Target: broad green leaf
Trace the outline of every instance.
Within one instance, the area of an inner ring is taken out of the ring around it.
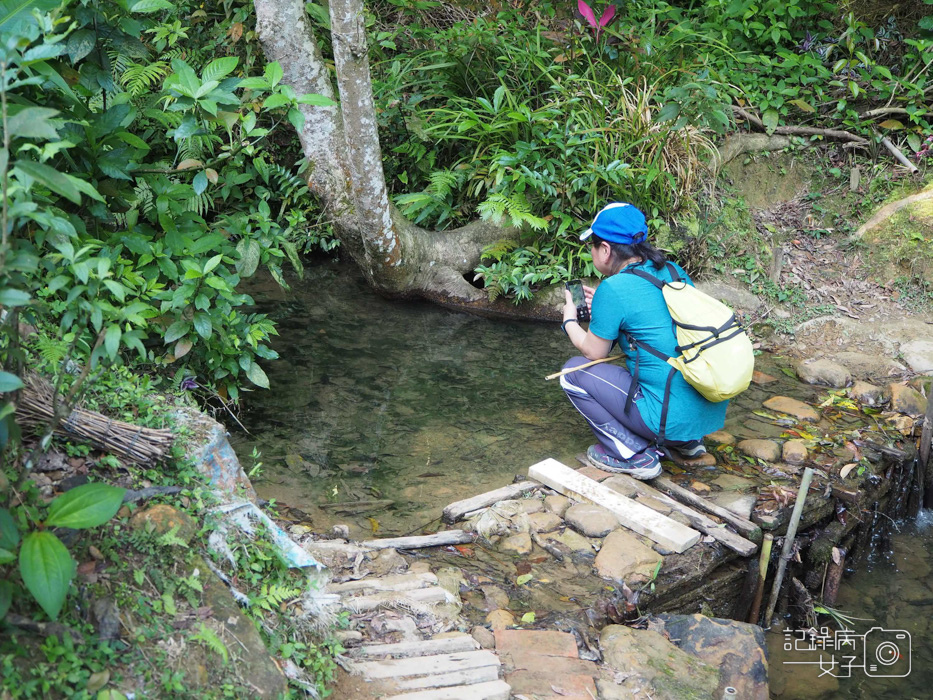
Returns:
[[[8,510],[4,508],[0,508],[0,547],[9,550],[15,550],[20,541],[20,537],[18,529],[12,516]]]
[[[247,372],[247,376],[251,382],[260,387],[268,389],[269,387],[269,381],[267,376],[260,366],[255,361]]]
[[[6,580],[0,580],[0,621],[4,618],[10,607],[12,600],[13,586],[11,582]]]
[[[244,278],[248,278],[254,274],[260,261],[261,250],[258,242],[254,240],[248,240],[244,239],[238,244],[237,249],[241,256],[240,260],[236,264],[237,271]]]
[[[655,121],[662,122],[675,119],[680,113],[680,106],[675,102],[669,102],[662,107],[655,117]]]
[[[60,0],[4,0],[0,5],[0,29],[9,29],[5,26],[17,20],[23,20],[31,24],[35,24],[35,20],[30,16],[31,12],[34,8],[44,12],[49,12],[61,5]]]
[[[190,323],[183,321],[177,321],[170,325],[165,334],[164,341],[166,344],[171,343],[186,335],[190,329]]]
[[[47,531],[37,531],[29,534],[24,538],[19,556],[20,574],[26,587],[49,617],[53,620],[57,618],[65,599],[69,585],[76,571],[76,565],[64,544],[53,534]]]
[[[332,99],[320,94],[311,93],[302,95],[296,100],[300,104],[304,104],[314,106],[336,106],[338,103]]]
[[[149,13],[156,12],[160,10],[169,10],[174,8],[174,4],[166,0],[140,0],[130,7],[130,12],[145,13]]]
[[[305,116],[299,109],[292,107],[287,111],[287,119],[298,132],[302,132],[305,124]]]
[[[521,621],[522,623],[529,624],[534,623],[537,615],[533,612],[527,612],[522,616]]]
[[[803,111],[808,113],[812,113],[816,111],[814,107],[804,100],[802,99],[796,99],[794,100],[790,100],[789,103],[794,105]]]
[[[528,573],[518,576],[516,580],[516,584],[520,586],[525,584],[532,580],[533,574]]]
[[[261,89],[266,90],[271,88],[269,82],[266,78],[256,77],[249,77],[240,81],[237,87],[248,89]]]
[[[102,282],[114,295],[121,303],[125,301],[126,288],[114,280],[107,279]]]
[[[283,70],[278,61],[267,64],[264,73],[265,78],[269,81],[270,87],[274,88],[280,81],[284,75]]]
[[[917,151],[921,150],[922,141],[919,135],[915,133],[910,133],[907,137],[908,144],[913,151]]]
[[[263,108],[266,109],[273,109],[290,103],[291,102],[288,97],[282,94],[277,93],[270,96],[264,101]]]
[[[223,257],[222,253],[214,256],[206,262],[203,269],[203,273],[206,274],[214,270],[222,261]]]
[[[77,204],[81,204],[81,196],[79,191],[66,176],[47,165],[31,161],[19,160],[14,164],[16,169],[44,185],[50,189]]]
[[[125,489],[98,483],[81,485],[66,492],[52,502],[45,524],[51,527],[67,527],[75,529],[84,529],[99,526],[112,518],[122,505]]]
[[[96,33],[90,29],[81,29],[74,32],[69,38],[67,45],[67,51],[73,63],[76,63],[88,55],[94,49],[97,40]]]
[[[0,393],[12,392],[23,388],[24,385],[20,378],[16,375],[5,371],[0,371]]]
[[[194,315],[193,320],[193,324],[196,331],[201,337],[206,339],[210,338],[213,329],[210,317],[205,311],[197,311]]]
[[[207,65],[202,72],[202,80],[206,82],[209,81],[219,80],[225,77],[233,71],[238,64],[238,57],[225,57],[216,59]]]
[[[0,291],[0,305],[7,307],[15,307],[28,305],[31,300],[31,296],[25,291],[9,288],[2,288]]]
[[[206,173],[202,170],[195,175],[192,184],[195,194],[198,195],[202,194],[207,189],[208,183],[208,179]]]
[[[768,108],[762,116],[762,121],[766,128],[766,131],[770,136],[778,126],[779,114],[777,110],[773,108]]]
[[[41,107],[27,107],[20,110],[8,118],[8,128],[11,137],[19,137],[52,140],[58,139],[57,129],[48,121],[60,112],[58,110]]]
[[[116,358],[119,347],[122,332],[118,324],[111,324],[106,331],[104,343],[105,349],[111,360]]]
[[[0,547],[0,565],[3,565],[12,562],[16,560],[16,555],[11,551]],[[2,617],[1,613],[0,617]]]

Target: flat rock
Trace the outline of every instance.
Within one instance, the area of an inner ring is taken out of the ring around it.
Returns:
[[[913,372],[920,374],[933,374],[933,341],[921,340],[912,340],[912,341],[901,343],[899,348],[900,354]]]
[[[888,392],[891,398],[891,410],[895,411],[916,417],[924,414],[926,409],[927,399],[919,392],[912,388],[905,385],[892,383],[888,387]]]
[[[799,420],[816,423],[820,418],[820,414],[812,407],[798,400],[782,396],[774,396],[763,402],[763,407],[793,416]]]
[[[719,684],[719,672],[694,656],[678,648],[662,634],[649,630],[639,630],[620,625],[608,625],[601,631],[599,641],[604,663],[619,674],[622,686],[628,693],[622,697],[650,697],[656,700],[683,700],[687,698],[706,698],[723,697],[715,694]]]
[[[735,621],[707,617],[701,614],[685,615],[662,614],[657,616],[664,624],[664,630],[672,642],[680,649],[696,657],[714,669],[719,669],[719,686],[715,697],[725,697],[724,692],[727,687],[735,688],[738,693],[733,696],[745,700],[769,700],[767,646],[763,630],[755,625]]]
[[[730,433],[723,430],[719,430],[709,434],[705,437],[705,441],[708,441],[716,445],[731,445],[736,442],[736,438]]]
[[[562,532],[547,533],[546,539],[552,539],[563,544],[575,552],[591,553],[593,550],[593,544],[585,537],[569,528],[565,528]]]
[[[739,442],[737,448],[743,453],[751,457],[769,462],[776,462],[780,460],[781,456],[781,446],[777,443],[771,440],[761,439],[747,439]]]
[[[591,504],[577,504],[568,508],[564,515],[567,524],[578,532],[588,537],[603,537],[621,526],[618,519],[612,512],[602,506]]]
[[[522,555],[529,554],[532,550],[532,541],[529,533],[523,532],[503,538],[498,544],[498,548],[501,552]]]
[[[808,457],[808,451],[804,440],[787,440],[782,447],[782,456],[784,461],[791,464],[799,464],[805,461]]]
[[[642,543],[634,533],[623,529],[617,529],[607,536],[593,565],[600,576],[618,582],[636,583],[645,582],[651,579],[663,557],[650,547]]]
[[[486,610],[489,611],[508,608],[510,600],[508,595],[505,591],[498,587],[493,585],[485,585],[480,587],[485,597],[486,606]]]
[[[483,649],[495,649],[495,638],[493,632],[481,625],[477,625],[472,628],[471,635]]]
[[[834,360],[850,370],[853,375],[867,378],[899,376],[908,370],[903,364],[882,355],[876,355],[859,352],[848,351],[835,353]]]
[[[491,612],[485,618],[486,623],[489,624],[493,631],[507,629],[515,624],[515,620],[513,615],[507,611],[499,609]]]
[[[716,299],[722,301],[733,309],[740,309],[749,311],[753,311],[760,307],[762,303],[758,297],[752,293],[744,289],[736,288],[720,282],[714,282],[707,281],[697,283],[697,288]]]
[[[543,499],[539,498],[528,498],[519,500],[522,511],[527,514],[541,513],[544,509]]]
[[[706,498],[715,504],[724,508],[748,520],[749,520],[752,512],[757,501],[757,495],[749,493],[740,493],[732,491],[725,491],[712,494]]]
[[[883,391],[880,387],[860,380],[854,382],[852,386],[847,392],[849,397],[864,405],[871,406],[876,406],[884,402]]]
[[[544,502],[544,507],[547,512],[553,513],[560,517],[562,517],[571,503],[570,499],[565,496],[558,494],[553,494],[545,497]]]
[[[777,378],[762,372],[755,370],[753,372],[751,381],[756,384],[761,385],[765,385],[777,381]]]
[[[551,532],[557,529],[562,525],[563,521],[556,513],[550,512],[539,512],[528,515],[529,524],[532,530],[539,533],[546,532]]]
[[[835,362],[825,359],[808,359],[797,364],[796,371],[798,376],[804,383],[840,388],[848,386],[852,382],[851,374],[847,368]]]

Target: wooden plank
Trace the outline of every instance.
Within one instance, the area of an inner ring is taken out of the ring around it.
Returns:
[[[439,585],[432,587],[400,592],[389,591],[363,596],[349,596],[342,599],[345,605],[360,612],[376,609],[378,607],[400,602],[406,602],[424,605],[439,604],[451,602],[456,602],[452,595]]]
[[[693,527],[710,536],[745,557],[753,555],[758,550],[758,545],[731,531],[726,529],[707,516],[698,512],[644,483],[627,475],[618,475],[626,481],[626,486],[636,495],[651,498],[685,516],[690,522]]]
[[[430,535],[369,540],[358,543],[361,547],[372,549],[385,549],[389,548],[402,549],[410,549],[457,544],[471,543],[474,538],[472,534],[461,530],[449,530]]]
[[[344,594],[365,591],[407,591],[437,585],[437,576],[427,571],[421,573],[410,573],[360,579],[328,584],[324,591],[329,593]]]
[[[430,675],[398,680],[393,681],[398,690],[415,690],[433,688],[442,688],[452,686],[461,686],[475,683],[499,680],[499,666],[485,666],[479,668],[475,668],[445,673]]]
[[[499,501],[514,499],[534,489],[540,488],[540,484],[532,481],[523,481],[463,500],[452,503],[443,509],[442,518],[444,522],[453,523],[465,518],[469,513],[491,505]]]
[[[405,657],[413,657],[438,654],[478,650],[480,644],[471,636],[465,634],[453,637],[364,646],[353,652],[354,656],[364,656],[373,658],[390,656]]]
[[[490,682],[447,688],[419,691],[390,696],[385,700],[509,700],[511,693],[511,688],[506,682],[499,680]]]
[[[616,515],[622,525],[651,539],[667,549],[681,553],[700,540],[700,533],[675,521],[588,478],[554,459],[550,458],[529,467],[529,476],[568,496],[605,507]]]
[[[399,678],[409,676],[420,676],[461,671],[489,666],[500,667],[500,661],[495,654],[487,650],[474,651],[410,658],[353,663],[351,667],[368,679]]]
[[[665,476],[660,476],[652,481],[652,484],[677,500],[700,509],[717,516],[731,525],[742,535],[755,542],[760,542],[762,538],[761,527],[745,519],[728,510],[710,502],[685,488],[678,485]]]

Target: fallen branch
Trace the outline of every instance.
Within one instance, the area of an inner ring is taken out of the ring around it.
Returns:
[[[842,130],[795,126],[778,126],[771,133],[780,135],[799,136],[818,136],[832,140],[851,142],[860,146],[867,146],[870,142],[864,138],[850,132]],[[768,130],[760,118],[737,106],[733,106],[733,111],[739,116],[762,131]]]
[[[77,643],[81,643],[85,640],[80,633],[72,628],[57,622],[39,622],[14,613],[8,613],[3,619],[6,623],[23,630],[46,637],[53,636],[57,636],[60,640],[64,641],[66,635],[70,636],[73,641]]]
[[[918,168],[906,158],[903,154],[887,137],[882,137],[881,142],[892,154],[897,161],[914,173],[918,172]]]

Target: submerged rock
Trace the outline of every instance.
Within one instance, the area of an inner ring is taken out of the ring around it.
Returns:
[[[564,518],[570,527],[588,537],[603,537],[621,526],[617,517],[607,509],[601,506],[590,504],[576,504],[567,509]]]
[[[746,455],[769,462],[776,462],[780,460],[781,456],[781,446],[774,441],[763,439],[747,439],[738,443],[737,448]]]
[[[807,359],[797,365],[796,370],[798,376],[804,383],[822,385],[837,388],[847,387],[852,380],[851,374],[847,368],[833,361],[824,359]]]
[[[857,401],[862,404],[870,406],[876,406],[880,404],[884,401],[883,394],[883,390],[879,387],[869,383],[861,381],[856,381],[847,393],[849,397]]]
[[[654,575],[659,563],[663,561],[662,555],[640,541],[636,535],[628,530],[618,529],[608,535],[593,565],[600,576],[618,582],[636,583],[649,581]]]
[[[793,416],[800,420],[815,423],[819,421],[821,415],[814,408],[798,400],[782,396],[774,396],[763,402],[763,407]]]
[[[891,399],[891,410],[895,411],[916,417],[925,414],[927,400],[924,396],[914,389],[905,385],[891,383],[888,388]]]
[[[556,533],[549,533],[546,539],[552,539],[566,546],[572,551],[576,552],[589,553],[593,552],[593,544],[585,537],[569,528],[565,528],[562,532]]]
[[[488,623],[493,630],[501,630],[515,625],[515,621],[514,616],[506,610],[498,609],[489,613],[485,618],[487,625]]]
[[[498,547],[501,552],[523,555],[529,554],[532,550],[532,541],[530,535],[526,532],[516,534],[506,537],[499,543]]]

